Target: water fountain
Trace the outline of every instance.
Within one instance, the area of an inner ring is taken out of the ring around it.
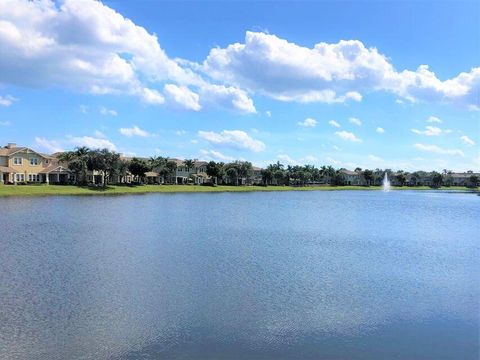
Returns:
[[[386,192],[390,191],[391,186],[390,184],[390,180],[388,179],[388,175],[386,171],[385,174],[383,181],[383,191]]]

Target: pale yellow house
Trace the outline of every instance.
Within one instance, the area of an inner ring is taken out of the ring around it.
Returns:
[[[6,146],[0,148],[0,183],[9,183],[13,184],[20,183],[67,183],[71,180],[73,175],[70,170],[60,165],[58,160],[55,157],[37,152],[27,147],[20,147],[13,143],[10,143]]]

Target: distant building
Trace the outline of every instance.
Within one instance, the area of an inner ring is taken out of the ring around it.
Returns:
[[[344,180],[344,185],[347,185],[362,186],[366,184],[365,180],[361,172],[353,171],[342,168],[338,172],[343,176]]]

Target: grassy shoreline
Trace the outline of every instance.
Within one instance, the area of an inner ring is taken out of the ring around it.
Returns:
[[[109,186],[106,188],[95,188],[64,185],[0,185],[0,197],[31,196],[48,196],[71,195],[111,195],[161,193],[221,192],[254,192],[277,191],[341,191],[358,190],[379,191],[382,187],[374,186],[369,187],[357,186],[322,186],[300,187],[278,186],[220,186],[214,187],[206,186],[184,185],[153,185],[131,186]],[[478,189],[472,189],[464,187],[444,187],[435,191],[451,190],[473,192],[478,192]],[[393,187],[392,190],[433,190],[429,187]]]

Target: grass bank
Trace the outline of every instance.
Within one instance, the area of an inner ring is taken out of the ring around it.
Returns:
[[[133,194],[160,193],[176,193],[199,192],[242,192],[265,191],[332,191],[339,190],[343,191],[352,190],[381,190],[381,187],[371,186],[372,187],[354,186],[323,186],[301,187],[277,186],[219,186],[215,187],[207,186],[183,185],[153,185],[131,186],[109,186],[105,188],[99,187],[100,188],[60,185],[0,185],[0,197],[21,196],[40,196],[63,195],[110,195]],[[413,188],[405,187],[394,187],[393,190],[431,190],[431,187],[417,187]],[[446,187],[439,190],[479,191],[463,187]]]

